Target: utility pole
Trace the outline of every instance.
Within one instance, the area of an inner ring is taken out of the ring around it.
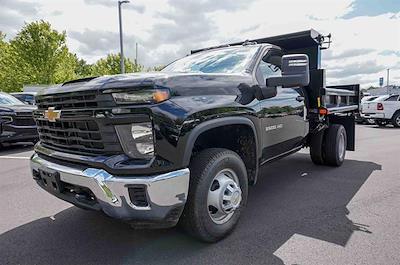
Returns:
[[[387,94],[389,94],[389,74],[390,70],[388,67],[387,72]]]
[[[125,0],[123,1],[118,1],[119,22],[119,26],[120,44],[120,70],[121,74],[125,73],[124,57],[123,46],[123,37],[122,22],[121,5],[125,3],[129,3],[129,1]]]

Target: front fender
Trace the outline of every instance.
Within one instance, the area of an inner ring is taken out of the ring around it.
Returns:
[[[253,131],[256,143],[256,157],[259,158],[259,142],[257,137],[256,128],[253,122],[250,118],[244,117],[226,117],[218,118],[206,121],[199,124],[194,127],[189,131],[183,130],[181,131],[186,131],[181,137],[177,148],[183,152],[182,159],[182,165],[186,167],[189,165],[193,148],[196,141],[199,136],[204,132],[211,129],[223,126],[230,125],[246,125],[250,127]]]

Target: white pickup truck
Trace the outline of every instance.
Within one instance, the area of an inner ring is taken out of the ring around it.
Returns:
[[[376,124],[380,126],[385,126],[391,122],[395,127],[400,127],[400,96],[396,94],[391,95],[384,95],[377,98],[371,101],[366,101],[362,103],[362,112],[361,116],[365,119],[374,119]]]

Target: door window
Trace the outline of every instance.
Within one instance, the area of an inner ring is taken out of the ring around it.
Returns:
[[[394,95],[392,96],[391,96],[387,99],[384,101],[397,101],[399,97],[398,95]]]
[[[256,78],[257,80],[260,85],[265,86],[266,84],[266,79],[270,77],[276,76],[280,76],[281,74],[281,55],[279,52],[275,51],[269,51],[262,59],[259,64],[256,71]]]

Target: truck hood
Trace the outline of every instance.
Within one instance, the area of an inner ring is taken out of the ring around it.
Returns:
[[[63,93],[82,91],[93,90],[120,89],[136,87],[163,87],[171,89],[175,95],[196,95],[207,94],[207,89],[212,89],[214,93],[223,92],[227,92],[226,90],[236,89],[238,85],[244,81],[252,82],[251,74],[211,74],[203,73],[151,72],[146,73],[135,73],[119,75],[107,76],[77,80],[51,87],[43,91],[38,95],[45,95]]]

